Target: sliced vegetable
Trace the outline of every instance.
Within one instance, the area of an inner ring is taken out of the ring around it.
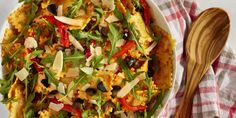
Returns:
[[[77,117],[75,118],[81,118],[81,112],[80,108],[75,109],[75,107],[74,109],[71,105],[65,104],[63,104],[63,103],[58,101],[57,99],[53,98],[52,100],[51,98],[51,103],[54,103],[54,106],[56,106],[58,109],[56,109],[57,111],[60,107],[61,109],[58,111],[63,110],[71,113],[75,113],[73,114]],[[61,105],[58,107],[57,104]],[[61,108],[62,104],[64,106]]]
[[[133,40],[132,40],[131,40],[127,41],[127,43],[123,46],[121,47],[120,51],[119,51],[113,55],[113,58],[117,58],[122,56],[123,55],[129,51],[127,50],[129,50],[137,45],[136,44]]]
[[[15,74],[16,78],[17,77],[22,81],[26,79],[29,74],[29,72],[24,68],[21,69],[21,70],[16,73]]]
[[[61,39],[61,43],[62,43],[64,47],[69,47],[69,34],[67,30],[67,27],[61,22],[54,18],[56,17],[53,16],[43,16],[43,18],[44,18],[49,21],[49,22],[53,24],[58,28],[58,32],[60,33]],[[60,17],[62,16],[57,16]]]
[[[32,37],[28,37],[27,39],[26,37],[24,44],[25,48],[37,48],[38,46],[37,41]]]
[[[140,111],[145,111],[147,107],[148,106],[133,106],[129,105],[126,101],[126,97],[122,97],[124,98],[119,98],[119,101],[122,106],[122,108],[126,110],[135,112]]]
[[[130,82],[125,85],[117,94],[117,96],[118,98],[122,98],[128,94],[132,89],[134,86],[138,84],[138,83],[141,79],[137,77],[138,78],[136,78]]]
[[[55,57],[53,64],[52,69],[58,73],[60,73],[62,71],[63,65],[63,53],[60,49],[60,51],[58,51]]]

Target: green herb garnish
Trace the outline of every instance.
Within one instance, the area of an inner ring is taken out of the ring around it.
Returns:
[[[156,97],[155,103],[153,107],[154,108],[149,109],[151,110],[147,112],[147,118],[151,118],[151,116],[155,113],[157,109],[161,107],[162,102],[165,96],[165,92],[163,89],[160,94]]]
[[[146,78],[145,78],[144,82],[148,88],[147,93],[148,93],[148,97],[147,102],[150,102],[154,89],[152,85],[151,87],[152,78],[149,78],[146,72],[145,74]]]
[[[71,30],[70,33],[78,40],[84,39],[91,40],[92,39],[100,42],[103,41],[100,33],[98,32],[85,32],[78,30]]]
[[[28,15],[28,19],[22,31],[11,43],[12,44],[16,43],[19,39],[19,38],[23,36],[26,31],[30,28],[30,24],[36,16],[36,12],[38,11],[38,7],[35,3],[31,3],[31,9]]]
[[[27,101],[24,110],[25,108],[24,117],[25,118],[30,118],[35,117],[36,112],[37,113],[35,109],[33,107],[33,103],[32,103],[35,97],[35,93],[34,92],[32,93],[28,96],[26,101]]]
[[[99,118],[102,117],[102,111],[103,113],[102,108],[103,102],[102,98],[102,94],[101,91],[98,91],[98,94],[95,99],[96,99],[96,104],[98,108],[97,111]]]
[[[4,97],[6,96],[7,98],[7,95],[11,87],[11,86],[14,82],[14,77],[16,72],[17,72],[16,68],[15,70],[9,73],[7,77],[6,75],[6,78],[2,80],[0,80],[1,83],[0,92]]]
[[[114,14],[118,19],[123,20],[124,18],[123,14],[119,11],[117,7],[114,9]]]
[[[103,66],[104,64],[100,62],[103,60],[104,56],[102,55],[98,55],[100,56],[94,56],[92,60],[92,66],[95,70],[96,69]]]
[[[49,71],[47,67],[46,69],[45,67],[44,72],[48,79],[48,83],[52,83],[57,86],[58,86],[59,82],[57,79],[56,80],[54,76],[55,76],[50,70]]]
[[[75,50],[73,54],[73,55],[68,56],[64,55],[63,58],[64,56],[64,62],[68,62],[69,61],[73,63],[73,65],[77,64],[81,61],[78,61],[85,58],[84,54],[76,50]]]
[[[70,118],[69,115],[70,114],[66,111],[61,110],[60,112],[59,110],[58,118]]]
[[[95,110],[85,110],[82,114],[82,118],[88,118],[88,117],[93,115],[97,113],[96,112]]]
[[[68,12],[66,16],[69,16],[67,17],[73,18],[77,16],[77,13],[82,5],[83,1],[84,0],[77,0],[69,7]]]
[[[108,57],[108,62],[109,62],[112,56],[115,52],[116,48],[116,42],[123,37],[122,36],[120,33],[118,28],[113,24],[109,24],[109,28],[110,32],[108,34],[108,39],[109,39],[111,43],[111,47]]]

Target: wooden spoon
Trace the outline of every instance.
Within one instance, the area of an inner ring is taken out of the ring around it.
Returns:
[[[229,33],[230,23],[229,17],[225,11],[219,8],[211,8],[202,12],[195,22],[193,23],[189,33],[186,41],[185,48],[187,59],[187,63],[186,86],[182,100],[176,113],[175,118],[191,118],[192,108],[193,96],[196,89],[199,83],[209,68],[219,55],[222,51],[225,45]]]

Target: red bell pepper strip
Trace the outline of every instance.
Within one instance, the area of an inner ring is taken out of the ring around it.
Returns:
[[[78,107],[78,109],[73,108],[71,105],[65,104],[64,103],[64,108],[63,106],[62,110],[73,113],[75,114],[76,118],[81,118],[81,111]],[[56,104],[59,104],[63,102],[58,101],[56,98],[52,98],[51,101],[52,102]]]
[[[135,41],[131,40],[129,40],[125,45],[121,47],[120,51],[116,52],[113,56],[113,58],[115,58],[119,57],[128,52],[128,50],[129,50],[135,46],[136,46],[136,45]]]
[[[150,8],[146,1],[147,0],[140,0],[140,4],[142,5],[143,9],[143,14],[142,15],[145,23],[148,27],[150,25],[151,17]]]
[[[88,58],[92,55],[90,49],[89,48],[85,50],[85,57]]]
[[[123,109],[135,112],[138,111],[145,111],[147,107],[148,106],[133,106],[129,105],[126,101],[126,97],[122,97],[124,98],[119,98],[119,101],[122,106]]]
[[[31,61],[34,62],[33,65],[36,70],[38,73],[42,73],[44,69],[45,68],[41,65],[39,65],[40,61],[40,59],[38,58],[32,58]]]
[[[68,33],[66,25],[65,25],[61,22],[57,20],[56,20],[54,16],[43,16],[43,18],[44,18],[49,21],[49,22],[53,24],[58,28],[58,32],[60,33],[61,37],[61,43],[62,43],[64,47],[69,47],[69,33]]]

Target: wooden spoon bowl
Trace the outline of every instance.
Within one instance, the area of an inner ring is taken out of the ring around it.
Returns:
[[[176,113],[176,118],[187,118],[191,117],[193,96],[196,89],[202,78],[212,64],[220,54],[222,51],[225,45],[229,33],[230,25],[230,21],[228,16],[226,12],[223,10],[219,8],[211,8],[202,12],[195,22],[193,23],[187,38],[185,46],[186,53],[187,59],[187,63],[186,86],[183,98],[178,109]]]

